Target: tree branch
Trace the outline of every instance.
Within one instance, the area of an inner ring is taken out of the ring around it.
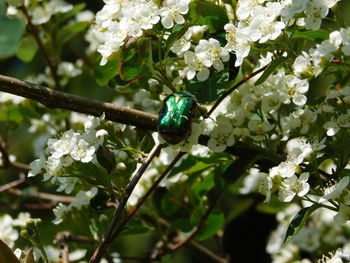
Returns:
[[[106,119],[120,123],[131,125],[150,130],[156,130],[157,122],[157,115],[152,114],[130,108],[115,105],[115,104],[104,102],[75,95],[55,90],[11,77],[0,75],[0,91],[9,93],[37,101],[49,108],[54,109],[64,109],[91,115],[100,117],[104,111]]]
[[[114,240],[123,229],[129,221],[133,215],[134,215],[147,199],[154,191],[158,186],[160,183],[164,178],[170,171],[181,158],[181,157],[187,153],[183,152],[180,152],[167,167],[152,185],[147,191],[141,198],[133,209],[129,211],[126,218],[123,220],[115,232],[112,236],[112,240],[113,238]]]
[[[114,214],[111,222],[107,231],[105,235],[102,239],[99,245],[90,259],[89,263],[95,263],[99,262],[113,240],[113,234],[116,227],[119,223],[121,218],[122,211],[123,211],[132,192],[140,179],[142,175],[149,165],[155,156],[158,155],[162,147],[162,144],[156,144],[134,176],[126,187],[124,191],[124,195],[120,201],[117,209]]]

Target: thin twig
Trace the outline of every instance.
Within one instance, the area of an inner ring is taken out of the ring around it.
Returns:
[[[258,74],[265,70],[270,64],[269,64],[265,66],[256,71],[249,75],[244,78],[230,89],[222,94],[209,111],[207,115],[208,116],[210,116],[213,112],[225,98],[229,95],[236,89],[253,77]]]
[[[54,64],[51,60],[49,54],[48,54],[44,45],[40,38],[39,32],[36,27],[32,22],[32,19],[25,6],[24,5],[19,8],[23,13],[27,19],[28,23],[28,25],[41,51],[48,66],[49,67],[57,90],[63,90],[60,81],[59,77],[57,73],[57,65]]]
[[[71,203],[76,201],[76,198],[72,196],[67,196],[51,194],[39,192],[35,192],[24,195],[21,190],[14,188],[9,188],[7,191],[12,194],[18,196],[25,196],[37,198],[47,200],[58,203],[58,202],[67,203]]]
[[[126,187],[124,191],[124,195],[120,201],[117,209],[114,214],[111,222],[107,231],[105,235],[102,239],[99,245],[90,259],[89,263],[95,263],[99,262],[113,240],[112,236],[114,231],[116,227],[119,223],[121,218],[122,211],[123,211],[132,192],[143,174],[155,156],[158,155],[162,147],[162,144],[156,144],[150,153],[137,172]]]
[[[0,192],[2,192],[14,187],[15,187],[25,182],[26,178],[24,174],[21,174],[19,178],[16,180],[6,184],[2,186],[0,186]]]
[[[37,101],[49,108],[54,109],[64,109],[91,115],[96,116],[100,116],[105,112],[106,119],[120,123],[131,125],[150,130],[156,130],[157,124],[157,115],[152,114],[126,107],[118,106],[114,104],[91,99],[55,90],[28,82],[19,80],[11,77],[0,75],[0,91],[9,93]]]
[[[112,239],[115,239],[129,221],[133,215],[134,215],[147,199],[154,191],[158,186],[160,183],[169,172],[175,165],[178,161],[185,153],[186,152],[180,152],[167,167],[158,178],[147,191],[141,198],[133,209],[129,211],[126,218],[122,221],[118,228],[112,236]]]

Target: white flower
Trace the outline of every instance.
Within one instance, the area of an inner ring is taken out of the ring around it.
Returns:
[[[240,193],[243,194],[248,194],[258,189],[259,183],[259,182],[263,177],[267,177],[268,175],[268,174],[261,172],[260,171],[260,170],[255,168],[251,168],[249,171],[248,175],[244,177],[243,182],[243,184],[239,190]],[[265,191],[264,194],[266,193]]]
[[[13,228],[13,218],[9,215],[6,214],[0,217],[0,240],[4,241],[11,249],[12,247],[13,249],[15,241],[19,238],[18,232],[17,230]]]
[[[309,192],[310,186],[307,182],[307,181],[309,177],[309,173],[302,173],[299,178],[295,175],[292,176],[288,178],[285,178],[282,182],[282,188],[279,192],[279,196],[278,194],[279,200],[280,200],[284,202],[291,202],[295,195],[297,195],[301,197],[305,195]]]
[[[329,200],[333,200],[339,197],[347,187],[348,186],[350,181],[350,177],[348,176],[341,178],[338,182],[324,189],[324,196],[320,198],[319,203],[323,203]]]
[[[97,194],[98,190],[98,188],[94,187],[93,186],[90,190],[86,191],[79,191],[76,195],[77,201],[74,202],[69,206],[74,207],[79,207],[83,206],[88,205],[91,199]]]
[[[326,122],[325,124],[324,122],[323,128],[327,130],[327,136],[334,136],[340,129],[340,128],[334,119],[332,118],[331,120]]]
[[[267,176],[260,176],[258,180],[258,192],[262,194],[266,195],[266,198],[264,202],[269,202],[269,201],[271,197],[271,191],[273,186],[273,182],[271,177],[269,175],[265,174],[263,174]]]
[[[306,8],[307,1],[301,0],[285,0],[283,3],[284,6],[282,10],[281,9],[281,14],[284,20],[287,21],[293,18],[296,14],[300,14],[304,12]]]
[[[30,167],[31,169],[28,174],[28,177],[32,177],[40,173],[45,168],[46,164],[46,159],[44,155],[44,154],[41,153],[39,159],[37,159],[30,163]]]
[[[259,43],[264,43],[269,40],[275,40],[280,34],[281,36],[282,31],[285,27],[285,26],[284,22],[278,21],[272,21],[268,19],[264,16],[258,16],[252,20],[246,30],[250,31],[249,32],[250,38],[253,42],[259,41]]]
[[[174,22],[177,24],[182,24],[186,21],[185,20],[183,16],[184,15],[188,13],[190,0],[166,0],[163,2],[163,6],[160,10],[160,14],[162,18],[161,21],[162,25],[166,28],[172,28],[174,24]]]
[[[209,149],[215,152],[222,152],[227,148],[225,147],[232,146],[235,142],[235,138],[233,132],[233,128],[229,121],[225,116],[221,115],[216,118],[217,125],[212,131],[209,136],[210,136],[210,138],[207,145]]]
[[[337,214],[334,217],[334,221],[339,224],[343,224],[350,219],[350,207],[348,205],[340,204],[339,210]]]
[[[196,57],[200,60],[202,64],[208,67],[214,66],[216,70],[220,71],[224,69],[224,66],[222,62],[227,62],[229,59],[229,55],[228,51],[224,48],[220,47],[220,44],[218,40],[211,38],[208,40],[203,40],[205,39],[200,40],[198,45],[195,47],[195,51]]]
[[[240,28],[232,24],[227,24],[223,27],[226,31],[226,37],[227,43],[225,47],[228,51],[232,51],[234,52],[236,56],[236,60],[235,65],[236,67],[241,65],[243,61],[243,59],[249,55],[250,49],[250,38],[248,32],[246,32]]]
[[[60,139],[49,139],[48,142],[48,149],[51,154],[52,152],[52,157],[57,159],[69,153],[72,149],[76,142],[78,137],[81,134],[77,133],[76,134],[73,130],[69,130],[65,132],[64,132]]]
[[[191,80],[192,79],[197,75],[197,79],[200,81],[204,81],[209,77],[210,73],[209,69],[200,61],[194,52],[190,51],[185,51],[184,56],[185,62],[188,66],[183,69],[184,73],[186,73],[187,79]],[[195,72],[199,71],[198,72],[198,73]]]
[[[12,224],[15,226],[25,226],[27,221],[30,217],[30,214],[27,212],[22,212],[18,214],[17,218],[13,220]]]
[[[303,51],[302,54],[303,55],[298,56],[294,62],[293,67],[293,71],[300,77],[312,77],[314,74],[311,62],[311,58],[310,58],[309,54]]]
[[[80,139],[78,143],[79,144],[74,145],[73,148],[70,153],[71,157],[75,160],[80,161],[84,163],[87,163],[91,161],[94,157],[95,150],[96,150],[94,146],[90,146],[84,139]]]

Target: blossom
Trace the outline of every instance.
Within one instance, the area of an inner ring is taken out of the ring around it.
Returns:
[[[186,21],[185,20],[183,16],[184,15],[188,13],[190,0],[166,0],[163,2],[163,6],[160,10],[161,20],[162,25],[166,28],[172,28],[174,24],[174,22],[177,24],[182,24]]]
[[[70,153],[71,157],[75,160],[80,161],[84,163],[90,162],[94,157],[95,156],[94,154],[96,150],[94,146],[90,146],[84,139],[80,139],[78,143],[74,145]]]
[[[235,138],[233,132],[233,128],[229,121],[225,116],[221,115],[216,119],[217,125],[210,133],[210,138],[207,145],[210,150],[217,152],[221,152],[225,150],[227,146],[232,146],[235,142]]]
[[[346,189],[350,182],[350,177],[348,176],[344,176],[346,177],[343,177],[336,183],[324,189],[324,195],[320,198],[319,203],[323,203],[327,201],[328,200],[333,200],[339,197],[343,193],[344,189]]]
[[[210,67],[213,66],[216,70],[220,71],[224,69],[224,66],[222,62],[227,62],[229,59],[229,55],[228,51],[224,48],[220,47],[220,44],[218,40],[211,38],[208,40],[203,40],[205,39],[200,40],[198,45],[195,48],[195,52],[196,56],[206,67]]]
[[[15,241],[18,239],[19,235],[17,230],[13,228],[13,218],[9,215],[5,214],[0,217],[0,240],[4,241],[10,248],[13,248],[14,246]]]
[[[40,154],[40,158],[35,160],[30,163],[30,167],[31,169],[28,174],[28,177],[30,177],[34,176],[38,174],[45,168],[46,164],[46,159],[44,155],[45,154]]]
[[[285,202],[289,202],[293,199],[296,194],[300,197],[301,197],[305,195],[309,192],[310,186],[307,182],[307,181],[309,177],[309,173],[302,173],[299,178],[295,175],[292,176],[288,178],[285,178],[282,182],[282,186],[280,191],[279,192],[278,196],[281,201]]]

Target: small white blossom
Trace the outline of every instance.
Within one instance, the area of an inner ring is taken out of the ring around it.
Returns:
[[[186,21],[185,20],[183,16],[184,15],[188,13],[190,0],[167,0],[163,1],[163,6],[160,10],[161,20],[162,25],[166,28],[171,28],[174,26],[174,22],[177,24],[182,24]]]
[[[282,188],[279,192],[278,196],[280,201],[286,202],[290,202],[297,194],[300,198],[301,197],[305,195],[309,192],[310,186],[307,182],[307,181],[309,177],[309,173],[302,173],[299,178],[295,175],[292,176],[288,178],[285,178],[282,182]]]

